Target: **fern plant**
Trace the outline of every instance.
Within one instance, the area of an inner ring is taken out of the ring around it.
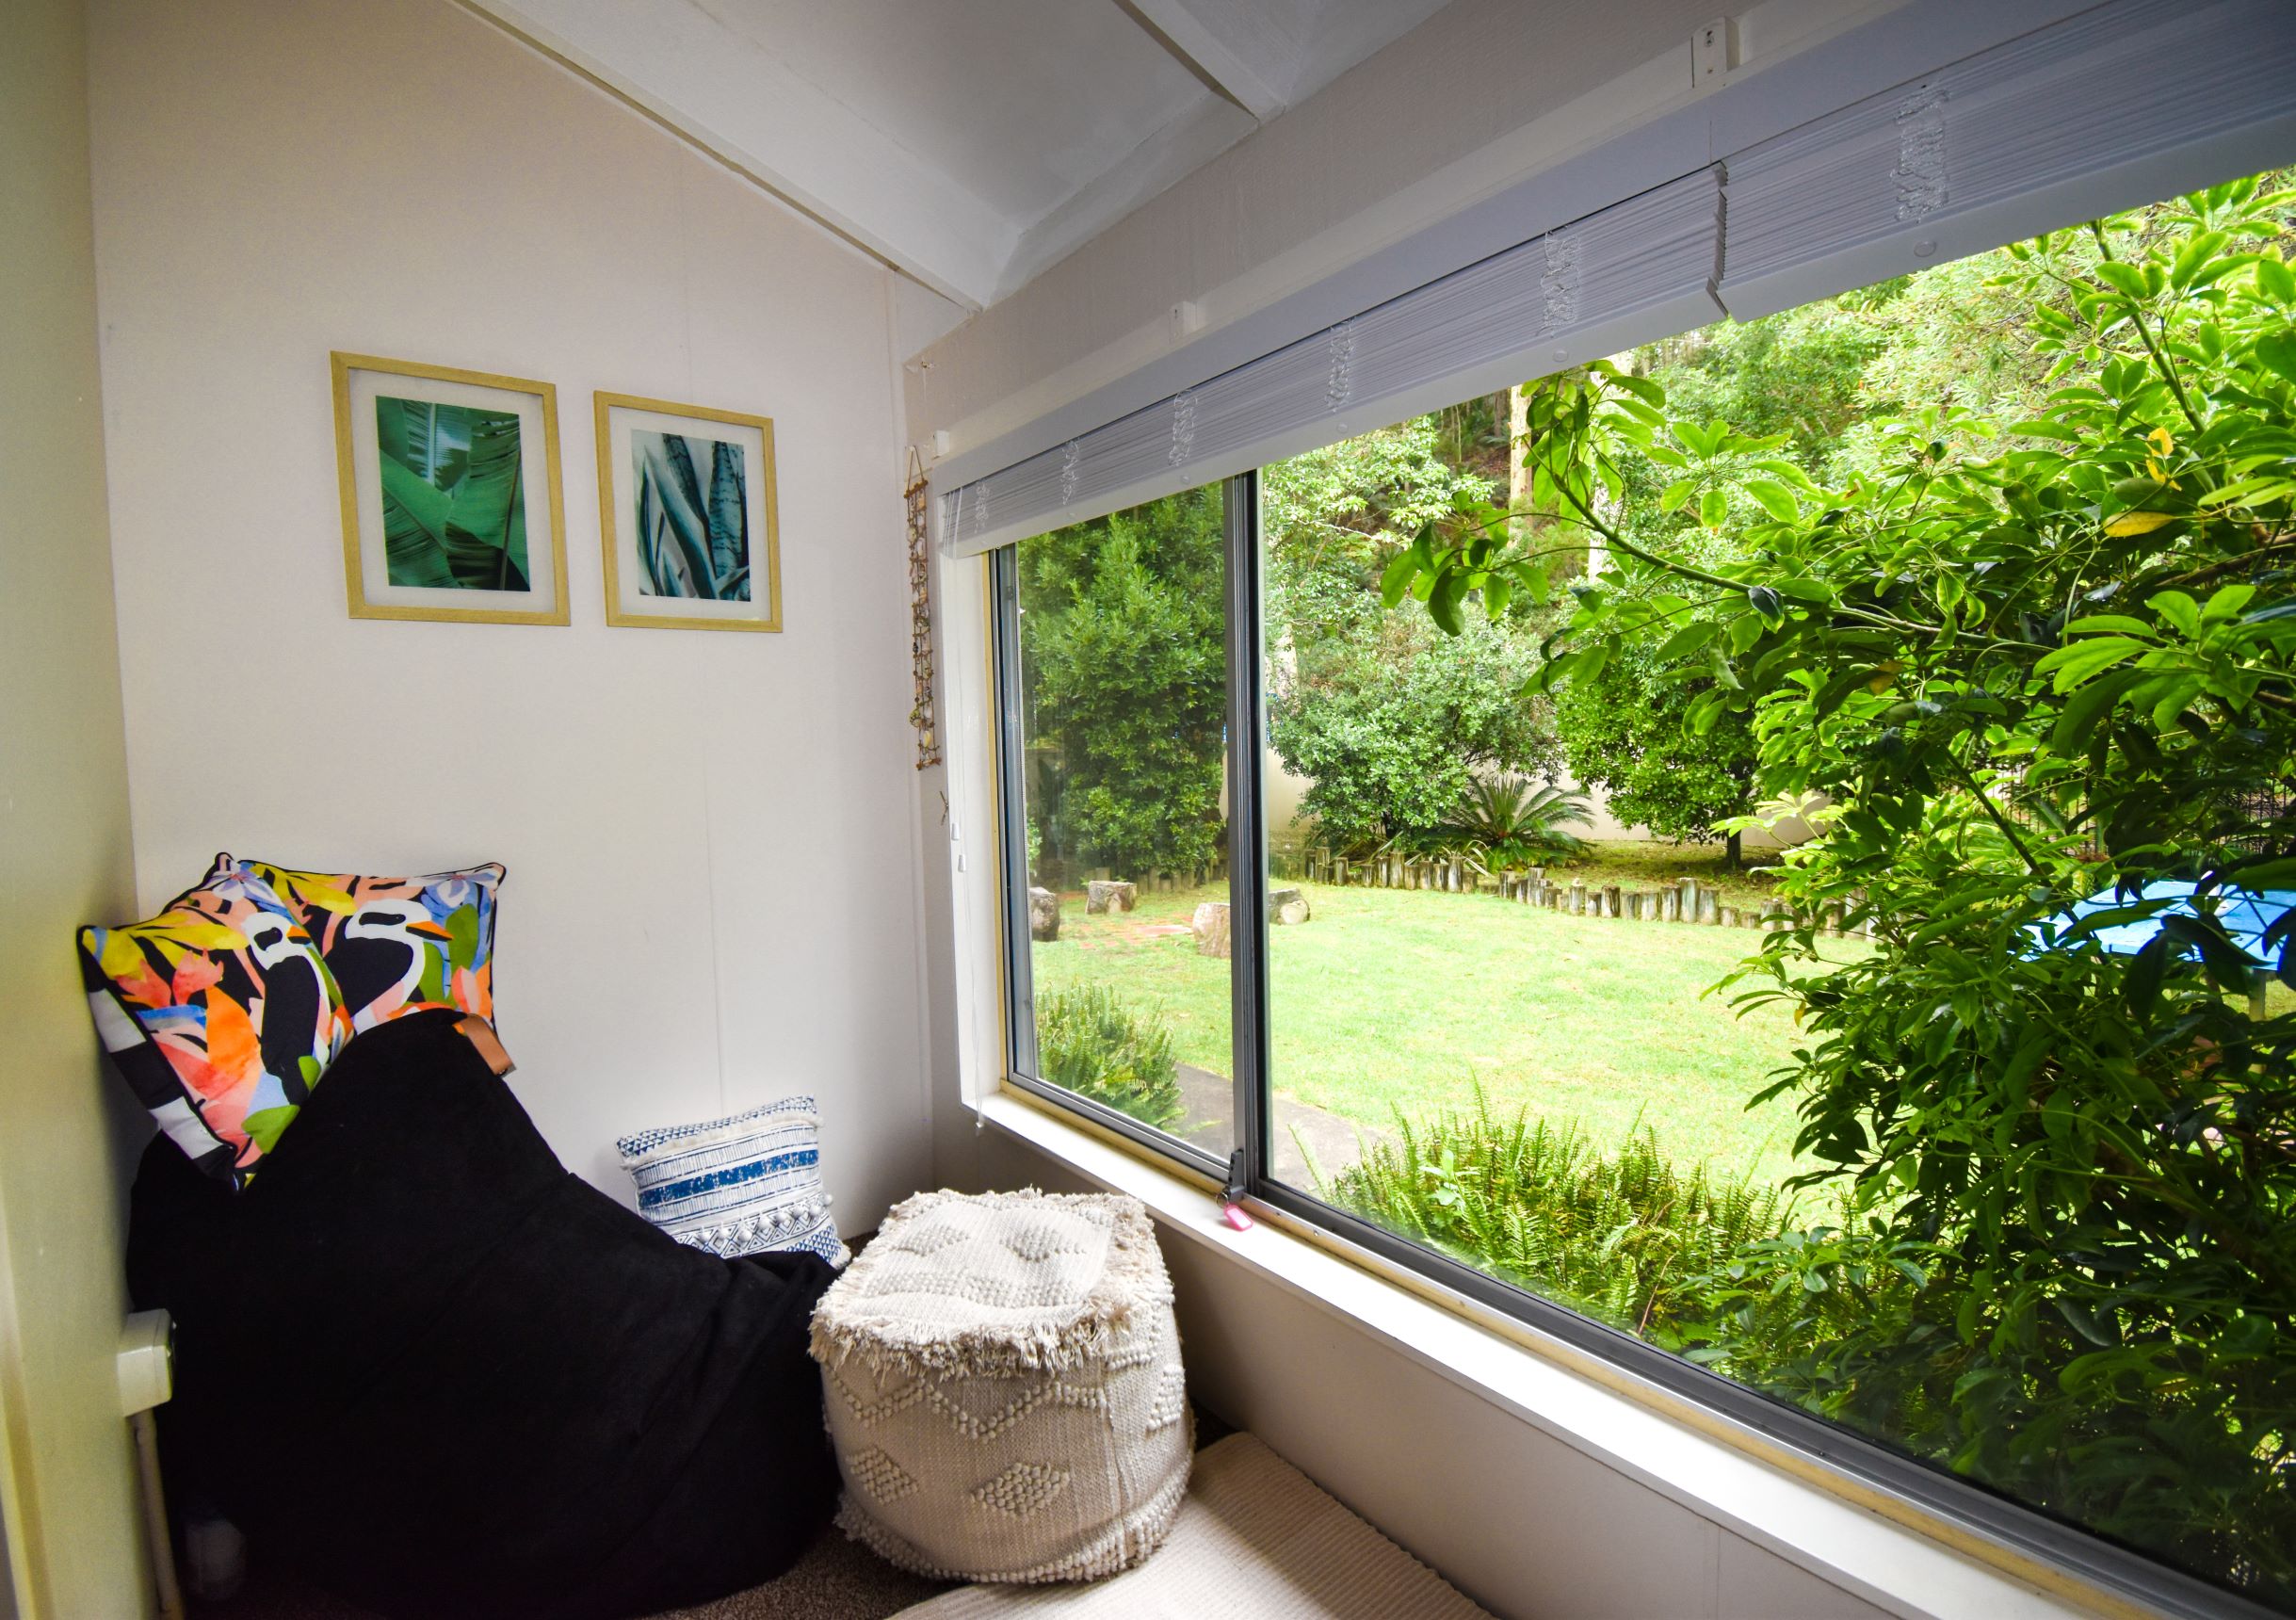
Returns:
[[[1320,1189],[1333,1202],[1595,1318],[1670,1346],[1705,1322],[1712,1283],[1754,1244],[1787,1232],[1791,1207],[1784,1195],[1746,1174],[1715,1176],[1702,1164],[1683,1172],[1661,1152],[1654,1129],[1639,1125],[1614,1155],[1599,1152],[1573,1123],[1558,1126],[1520,1110],[1509,1116],[1496,1110],[1478,1084],[1470,1107],[1415,1121],[1398,1112],[1393,1142],[1371,1144],[1361,1161]]]
[[[1156,1128],[1170,1128],[1185,1113],[1171,1037],[1162,1024],[1137,1013],[1105,985],[1091,985],[1048,995],[1037,1004],[1039,1077],[1051,1084],[1116,1110]]]

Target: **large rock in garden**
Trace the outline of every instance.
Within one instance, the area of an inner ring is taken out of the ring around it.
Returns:
[[[1199,954],[1222,959],[1230,958],[1230,925],[1229,905],[1224,902],[1203,902],[1196,907],[1190,922]]]
[[[1271,925],[1298,925],[1309,921],[1312,914],[1303,891],[1296,886],[1270,890],[1268,899],[1268,917]]]
[[[1112,912],[1131,913],[1136,907],[1138,890],[1135,883],[1101,880],[1091,880],[1087,884],[1087,915],[1104,915]]]
[[[1058,940],[1060,923],[1060,910],[1059,897],[1050,891],[1032,886],[1028,891],[1029,937],[1036,942],[1050,942]]]

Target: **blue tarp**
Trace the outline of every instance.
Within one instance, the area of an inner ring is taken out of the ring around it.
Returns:
[[[2139,896],[2124,897],[2111,888],[2077,904],[2062,920],[2068,923],[2083,916],[2153,902],[2156,908],[2150,916],[2097,929],[2093,936],[2109,951],[2133,954],[2159,934],[2165,916],[2199,915],[2191,899],[2196,886],[2193,883],[2162,881],[2145,884]],[[2263,942],[2264,932],[2296,904],[2296,890],[2245,891],[2222,887],[2212,893],[2216,918],[2233,943],[2261,964],[2277,960],[2277,944],[2269,953]]]

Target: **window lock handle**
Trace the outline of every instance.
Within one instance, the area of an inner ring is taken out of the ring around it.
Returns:
[[[1221,1212],[1222,1221],[1238,1232],[1251,1230],[1255,1223],[1240,1203],[1246,1194],[1245,1150],[1239,1146],[1232,1152],[1229,1162],[1227,1181],[1221,1193]]]

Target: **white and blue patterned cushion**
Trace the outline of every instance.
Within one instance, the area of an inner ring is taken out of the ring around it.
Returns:
[[[729,1257],[772,1250],[805,1250],[841,1267],[849,1258],[832,1218],[819,1166],[818,1122],[812,1096],[788,1097],[721,1120],[649,1130],[620,1139],[618,1148],[638,1190],[639,1212],[681,1242]]]

